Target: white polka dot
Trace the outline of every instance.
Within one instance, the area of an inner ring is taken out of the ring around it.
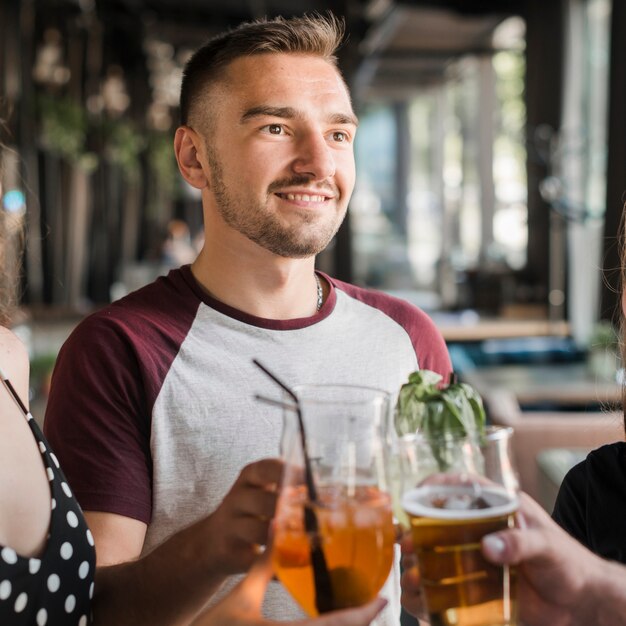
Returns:
[[[93,581],[90,585],[89,590],[89,598],[91,599],[93,598],[94,588],[94,583]]]
[[[47,623],[47,619],[48,617],[46,609],[42,608],[38,612],[36,616],[37,626],[45,626]]]
[[[88,616],[84,615],[80,618],[78,626],[87,626],[87,617]]]
[[[50,456],[57,468],[60,468],[60,465],[58,460],[55,454],[54,453],[50,453]]]
[[[84,580],[87,576],[89,572],[89,564],[87,561],[83,561],[80,565],[79,567],[78,574],[80,579]]]
[[[40,451],[43,453],[46,451],[46,447],[44,443],[40,441],[39,444]]]
[[[15,564],[17,561],[17,554],[12,548],[4,547],[0,553],[3,560],[8,564]]]
[[[11,583],[9,580],[3,580],[0,584],[0,600],[5,600],[10,596],[12,588]]]
[[[14,607],[15,612],[18,613],[22,612],[26,606],[28,600],[28,596],[25,592],[21,592],[16,599]]]
[[[93,536],[90,530],[88,529],[87,528],[86,535],[87,539],[89,544],[93,547],[94,545],[94,541]]]
[[[69,527],[76,528],[78,525],[78,518],[74,512],[73,511],[69,511],[66,516],[68,524],[71,526]]]
[[[61,485],[62,488],[67,497],[72,497],[72,493],[69,486],[66,482],[62,482]]]
[[[30,574],[35,574],[39,571],[41,564],[41,560],[39,559],[32,558],[30,559],[29,560],[29,570]]]
[[[54,474],[51,468],[47,466],[46,470],[49,482],[53,481],[54,477]]]
[[[70,594],[66,599],[65,604],[65,610],[67,613],[71,613],[75,608],[76,604],[76,599],[74,595]]]
[[[56,501],[53,497],[51,500],[51,510],[54,510],[56,507]]]
[[[65,560],[69,560],[72,556],[73,552],[73,548],[71,544],[68,542],[64,542],[61,547],[60,553],[62,558]]]
[[[60,585],[60,580],[59,576],[55,574],[51,574],[48,578],[47,584],[49,591],[53,593],[55,592],[59,589]]]

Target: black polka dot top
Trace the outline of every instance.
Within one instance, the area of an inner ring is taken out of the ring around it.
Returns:
[[[49,449],[46,439],[32,416],[27,414],[28,423],[39,446],[50,484],[52,510],[47,544],[39,558],[27,558],[21,556],[8,546],[0,547],[0,625],[15,626],[84,626],[91,623],[90,605],[94,587],[95,552],[93,538],[87,526],[81,510],[71,491],[55,456]]]

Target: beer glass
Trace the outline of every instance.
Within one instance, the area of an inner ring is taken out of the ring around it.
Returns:
[[[392,565],[395,536],[387,480],[385,434],[389,419],[390,399],[386,392],[370,388],[344,385],[302,385],[293,389],[299,401],[316,500],[312,501],[306,484],[302,441],[295,410],[285,409],[281,447],[285,465],[284,479],[277,507],[272,548],[272,562],[277,577],[306,612],[313,617],[324,611],[362,605],[375,597],[387,579]],[[319,602],[319,560],[315,562],[312,555],[316,546],[322,550],[326,578],[329,582],[331,600],[322,608]],[[317,528],[312,532],[306,525],[306,508],[315,514]]]
[[[489,427],[483,435],[459,437],[452,436],[437,438],[417,434],[404,437],[398,442],[403,485],[402,507],[408,516],[424,594],[432,626],[517,626],[516,578],[513,567],[492,565],[481,554],[481,540],[484,535],[511,527],[518,507],[518,482],[511,455],[510,444],[513,432],[511,428]]]

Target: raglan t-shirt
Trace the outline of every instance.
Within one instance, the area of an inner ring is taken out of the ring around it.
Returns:
[[[586,547],[605,558],[626,564],[626,443],[619,442],[603,446],[589,453],[586,459],[571,469],[565,477],[559,491],[553,513],[554,520]]]
[[[199,285],[186,265],[83,320],[64,344],[55,367],[45,421],[47,435],[55,449],[83,510],[111,512],[137,519],[149,524],[143,551],[148,551],[172,534],[215,510],[245,465],[262,458],[279,456],[282,411],[255,401],[255,395],[276,396],[276,387],[251,361],[258,358],[291,385],[307,383],[357,384],[384,389],[395,394],[415,369],[432,369],[447,377],[451,367],[445,343],[429,317],[415,306],[377,291],[366,290],[324,276],[331,288],[321,310],[312,317],[278,321],[248,315],[210,297]],[[266,614],[278,619],[292,619],[301,615],[285,592],[272,583],[266,597]]]

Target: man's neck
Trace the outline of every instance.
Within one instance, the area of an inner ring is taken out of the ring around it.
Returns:
[[[264,250],[255,258],[240,254],[233,258],[226,258],[222,255],[213,253],[206,245],[190,269],[200,285],[210,296],[228,305],[248,314],[263,318],[281,320],[309,317],[317,312],[317,287],[314,274],[314,258],[300,259],[291,259],[279,258]]]

